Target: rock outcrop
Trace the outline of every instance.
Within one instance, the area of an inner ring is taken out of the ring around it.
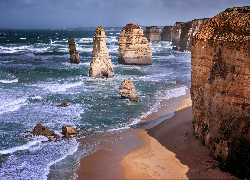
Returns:
[[[130,99],[128,100],[135,102],[139,101],[139,99],[136,93],[136,91],[135,87],[133,83],[129,78],[128,80],[124,80],[121,84],[121,86],[119,88],[119,94],[120,94],[122,98],[126,99]]]
[[[180,42],[181,28],[184,22],[176,22],[173,27],[172,32],[172,45],[175,46],[179,46]],[[178,47],[177,48],[178,50]]]
[[[50,131],[47,127],[43,126],[39,123],[33,128],[33,129],[31,133],[34,135],[38,135],[36,136],[40,135],[48,137],[49,136],[53,136],[57,139],[61,137],[60,136],[56,134],[55,133],[54,131]]]
[[[118,54],[118,63],[122,64],[131,65],[151,65],[152,63],[152,51],[150,43],[147,39],[143,33],[143,31],[138,23],[137,26],[132,23],[130,23],[123,27],[123,31],[121,32],[119,37],[118,40],[119,45]]]
[[[57,107],[67,107],[69,105],[65,102],[61,103],[63,104],[57,105],[55,106]]]
[[[78,64],[80,63],[80,59],[78,51],[76,49],[76,45],[74,41],[70,36],[68,39],[69,48],[70,50],[69,49],[70,57],[70,63]]]
[[[146,27],[145,31],[144,29],[144,33],[145,37],[149,40],[147,41],[161,41],[161,34],[160,29],[156,26],[152,26],[150,27]]]
[[[92,55],[93,53],[92,61],[90,65],[89,75],[90,77],[105,78],[110,78],[114,77],[114,71],[112,65],[111,59],[109,56],[109,55],[106,43],[106,37],[104,28],[102,28],[99,24],[98,27],[95,32],[95,34],[93,40],[93,48]]]
[[[197,33],[193,39],[193,44],[191,56],[192,71],[191,76],[191,95],[193,104],[192,108],[193,114],[193,125],[197,138],[201,140],[205,146],[209,147],[213,156],[216,157],[226,158],[234,146],[242,140],[250,140],[250,7],[244,7],[242,8],[229,8],[208,20],[202,29]]]
[[[62,134],[64,135],[68,134],[67,135],[77,134],[78,132],[76,128],[72,128],[67,126],[62,126]]]
[[[192,39],[195,35],[205,24],[208,20],[208,18],[203,18],[205,19],[197,19],[183,23],[181,27],[181,32],[179,46],[179,51],[191,51],[192,47]]]
[[[172,34],[173,26],[165,26],[162,30],[161,37],[161,41],[172,41]]]

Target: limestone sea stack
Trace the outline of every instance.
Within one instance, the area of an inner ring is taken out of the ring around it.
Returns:
[[[106,37],[104,28],[102,28],[99,24],[98,27],[95,32],[95,34],[93,40],[93,48],[92,55],[93,53],[92,61],[90,65],[89,75],[90,77],[103,78],[110,78],[114,77],[114,71],[112,65],[111,59],[109,56],[109,55],[106,43]]]
[[[172,41],[172,34],[173,26],[165,26],[162,30],[161,37],[161,41]]]
[[[118,63],[128,65],[151,65],[152,63],[152,51],[150,43],[147,39],[143,33],[143,31],[138,23],[137,26],[134,23],[130,23],[123,27],[123,31],[121,32],[119,37],[118,40],[119,45],[118,54]]]
[[[191,90],[193,118],[193,125],[197,138],[201,140],[204,145],[210,148],[211,154],[215,157],[225,159],[234,147],[242,140],[250,141],[250,17],[250,7],[242,7],[240,8],[229,8],[208,20],[201,30],[197,33],[193,39],[193,43],[191,55],[191,63],[192,67],[191,80]]]
[[[180,41],[181,29],[182,26],[184,22],[176,22],[174,25],[173,29],[172,30],[172,45],[175,46],[179,46]]]
[[[133,101],[135,102],[139,101],[139,99],[136,93],[136,91],[135,87],[133,83],[129,78],[128,80],[124,80],[121,84],[121,86],[119,88],[119,94],[120,94],[122,98],[127,99],[131,100],[129,101]]]
[[[161,30],[156,26],[152,26],[150,27],[146,27],[145,31],[144,29],[144,33],[145,37],[149,40],[147,41],[161,41]]]
[[[69,49],[70,57],[70,63],[78,64],[80,63],[80,59],[78,51],[76,49],[76,45],[74,41],[70,36],[68,39],[69,48],[70,50]]]

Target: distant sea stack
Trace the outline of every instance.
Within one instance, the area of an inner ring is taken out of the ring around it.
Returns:
[[[161,41],[172,41],[172,34],[173,26],[165,26],[162,30],[161,37]]]
[[[104,28],[102,28],[99,24],[98,27],[95,32],[95,34],[93,40],[93,48],[92,55],[93,53],[92,61],[90,65],[89,75],[90,77],[105,78],[110,78],[114,77],[114,71],[112,65],[111,59],[109,56],[109,55],[106,43],[106,37]]]
[[[181,28],[184,22],[176,22],[174,25],[174,26],[172,30],[172,45],[175,46],[179,46],[180,42]]]
[[[193,125],[197,138],[201,140],[205,146],[209,147],[213,156],[225,159],[234,147],[243,140],[250,141],[250,18],[250,7],[242,7],[240,8],[229,8],[208,20],[202,29],[197,33],[193,39],[193,43],[191,55],[192,72],[191,75],[191,95],[193,104],[192,108],[193,112]]]
[[[143,33],[143,31],[138,23],[137,26],[134,23],[130,23],[123,27],[123,31],[121,32],[119,37],[118,40],[119,45],[118,54],[118,63],[128,65],[151,65],[152,63],[152,51],[150,43],[147,39]]]
[[[179,51],[191,51],[192,47],[192,39],[195,35],[205,24],[208,20],[208,18],[203,18],[205,19],[197,19],[183,23],[181,27],[180,41],[179,44]]]
[[[76,49],[76,45],[74,41],[70,36],[68,39],[69,48],[70,50],[69,49],[70,57],[70,63],[78,64],[80,63],[80,59],[78,51]]]
[[[145,37],[149,40],[147,41],[161,41],[161,34],[160,29],[156,26],[152,26],[150,27],[146,27],[145,31],[144,29],[144,33]]]

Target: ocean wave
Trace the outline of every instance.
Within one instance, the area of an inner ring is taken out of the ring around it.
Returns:
[[[0,83],[17,83],[18,81],[18,77],[17,79],[9,80],[0,80]]]
[[[45,84],[41,84],[33,85],[31,86],[37,86],[42,88],[46,90],[48,90],[52,92],[63,92],[67,91],[67,89],[74,87],[83,85],[85,83],[83,82],[78,82],[74,83],[70,83],[56,84],[49,83]]]
[[[2,103],[4,104],[0,106],[0,114],[2,114],[6,112],[12,112],[17,110],[21,108],[19,107],[26,105],[27,103],[26,104],[27,99],[25,98],[21,98],[16,100],[10,99],[6,100],[8,101],[2,100],[0,101],[2,102],[1,105]]]
[[[6,150],[0,150],[0,154],[12,154],[17,151],[20,151],[29,149],[33,146],[42,142],[42,141],[46,141],[49,139],[43,136],[39,136],[37,137],[32,141],[30,141],[26,144],[19,146],[14,147]]]

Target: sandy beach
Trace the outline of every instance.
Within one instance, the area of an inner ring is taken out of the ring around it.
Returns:
[[[101,148],[94,153],[81,159],[79,170],[77,171],[78,179],[229,179],[236,178],[226,173],[220,171],[216,166],[216,162],[210,157],[208,149],[202,145],[200,141],[196,139],[194,133],[192,125],[192,117],[191,100],[189,91],[188,89],[186,95],[166,100],[161,102],[161,107],[155,112],[145,118],[143,123],[135,129],[103,135],[96,135],[95,139],[102,139],[100,144]],[[170,114],[170,118],[162,120],[162,117],[167,117],[167,114]],[[86,138],[79,141],[88,141]]]

